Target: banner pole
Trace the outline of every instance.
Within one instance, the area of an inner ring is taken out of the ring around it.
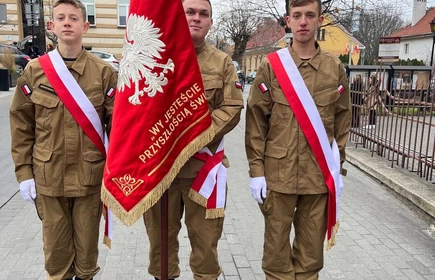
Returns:
[[[161,199],[161,280],[168,280],[168,190],[166,190],[162,196]]]

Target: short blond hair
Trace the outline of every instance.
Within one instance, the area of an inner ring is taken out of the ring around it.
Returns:
[[[307,5],[312,3],[317,2],[318,6],[318,11],[320,16],[321,12],[321,9],[322,5],[321,0],[289,0],[288,12],[289,16],[290,14],[291,7],[299,7]]]
[[[78,0],[57,0],[53,6],[53,8],[55,8],[61,4],[68,4],[73,6],[76,8],[77,8],[81,9],[83,17],[83,20],[86,21],[86,9],[82,2]]]

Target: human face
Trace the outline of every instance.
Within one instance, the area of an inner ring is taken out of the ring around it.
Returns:
[[[89,23],[84,21],[82,10],[73,6],[69,4],[61,4],[53,9],[53,21],[50,22],[50,26],[54,33],[58,36],[59,42],[64,42],[68,44],[75,44],[73,43],[81,44],[83,34],[86,33],[89,27]]]
[[[212,25],[211,8],[209,2],[204,0],[186,0],[183,2],[183,6],[188,24],[191,36],[195,46],[196,46],[203,42],[206,36]]]
[[[315,41],[315,35],[317,30],[321,25],[323,21],[323,16],[319,14],[318,9],[319,11],[318,2],[313,2],[307,5],[298,7],[290,7],[290,15],[286,19],[287,26],[291,28],[293,35],[293,41],[298,43],[305,44],[310,43]]]

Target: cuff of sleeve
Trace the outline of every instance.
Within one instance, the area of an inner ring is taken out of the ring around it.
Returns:
[[[259,177],[263,177],[265,176],[264,171],[265,170],[261,167],[253,167],[255,168],[250,168],[249,175],[252,178]]]
[[[29,168],[25,168],[27,169],[23,169],[18,172],[17,170],[16,174],[17,180],[18,182],[22,182],[26,180],[34,178],[32,170]]]

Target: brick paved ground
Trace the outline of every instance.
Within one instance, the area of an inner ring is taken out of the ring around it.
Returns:
[[[340,217],[341,223],[336,246],[325,254],[325,267],[321,273],[321,279],[380,279],[384,280],[419,279],[435,279],[435,239],[429,233],[429,224],[406,206],[377,181],[348,163],[349,176],[345,178],[345,187],[342,197]],[[10,93],[0,92],[0,180],[2,185],[0,192],[0,280],[31,279],[44,279],[41,227],[33,206],[23,200],[17,192],[19,186],[15,181],[10,154],[10,143],[8,113]],[[231,280],[240,279],[265,279],[261,269],[261,262],[264,225],[261,214],[254,200],[251,196],[248,184],[248,169],[243,146],[244,128],[244,120],[226,139],[226,152],[230,159],[228,204],[223,235],[219,243],[219,256],[224,273],[219,279]],[[141,220],[129,228],[115,220],[115,234],[111,251],[101,245],[99,262],[102,271],[94,278],[98,280],[145,279],[153,279],[147,274],[148,250],[149,246],[143,224]],[[186,231],[184,227],[180,235],[181,279],[193,279],[188,264],[190,249]],[[244,94],[246,98],[250,86],[247,86]]]

